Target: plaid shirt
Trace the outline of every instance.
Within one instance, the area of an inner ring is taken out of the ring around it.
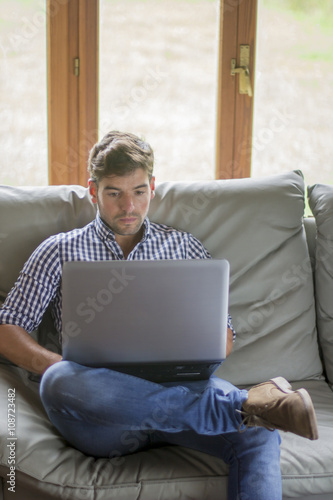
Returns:
[[[10,292],[0,312],[0,324],[7,324],[18,325],[30,333],[37,328],[49,303],[52,302],[54,319],[57,330],[61,333],[61,312],[62,306],[61,286],[62,268],[65,261],[75,261],[120,260],[124,259],[123,253],[115,238],[113,231],[103,223],[98,213],[96,219],[83,228],[52,236],[45,240],[33,253],[25,265],[15,285]],[[147,217],[144,222],[144,234],[142,239],[135,247],[129,255],[127,260],[186,259],[206,259],[211,257],[200,242],[193,235],[162,225],[150,222]],[[233,330],[230,315],[228,321],[228,327]]]

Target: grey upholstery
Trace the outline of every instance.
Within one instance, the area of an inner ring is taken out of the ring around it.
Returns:
[[[316,231],[314,218],[303,224],[304,184],[301,172],[289,172],[263,179],[248,179],[199,183],[164,183],[158,186],[150,211],[150,219],[190,231],[201,240],[214,257],[226,257],[231,265],[230,310],[238,334],[234,351],[218,371],[219,375],[241,386],[248,386],[279,374],[292,381],[294,387],[306,386],[313,397],[318,420],[320,440],[311,442],[294,435],[282,433],[281,464],[284,497],[327,500],[333,496],[333,394],[325,379],[325,369],[330,368],[331,356],[321,358],[322,336],[317,336],[316,325],[321,298],[315,300],[312,271],[316,277],[318,268],[312,252],[316,251]],[[93,459],[71,448],[50,424],[39,400],[37,378],[18,368],[3,362],[0,366],[0,475],[2,479],[2,499],[14,498],[8,490],[7,405],[8,389],[15,388],[17,413],[16,480],[16,500],[40,499],[149,500],[198,499],[221,500],[226,499],[228,468],[220,459],[180,447],[168,446],[114,459]],[[0,289],[4,297],[13,284],[24,262],[36,246],[49,235],[88,223],[96,215],[86,190],[78,185],[40,188],[22,188],[0,187]],[[59,349],[58,339],[48,314],[35,336],[50,349]],[[324,291],[329,304],[332,293],[329,285]]]
[[[333,319],[332,296],[333,258],[333,186],[319,184],[308,188],[309,204],[315,217],[317,230],[316,259],[316,267],[315,278],[317,309],[317,317],[318,333],[323,351],[327,376],[331,384],[333,384]]]

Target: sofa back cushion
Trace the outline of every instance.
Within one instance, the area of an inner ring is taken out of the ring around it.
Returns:
[[[318,184],[308,188],[309,205],[316,219],[317,230],[315,278],[317,318],[317,328],[325,364],[326,374],[331,384],[333,384],[333,186]]]
[[[83,226],[92,220],[95,215],[95,208],[91,202],[87,189],[80,186],[17,187],[5,186],[0,186],[0,296],[6,296],[15,282],[25,262],[36,247],[48,236]]]
[[[277,375],[282,375],[291,380],[319,377],[322,370],[316,338],[314,303],[311,269],[302,221],[304,205],[304,186],[301,172],[290,172],[285,174],[259,179],[250,179],[181,183],[163,183],[157,186],[156,196],[151,205],[150,216],[152,220],[191,232],[202,241],[214,258],[228,258],[231,268],[230,293],[230,311],[237,334],[234,351],[218,371],[219,375],[238,385],[253,384]],[[90,201],[87,189],[79,186],[54,186],[39,188],[0,187],[0,289],[5,295],[14,283],[25,261],[37,245],[49,235],[85,225],[95,217],[95,208]],[[48,321],[46,326],[38,335],[39,341],[48,347],[54,343]]]
[[[301,172],[297,171],[259,179],[246,179],[185,183],[164,183],[159,185],[150,210],[150,219],[190,232],[199,238],[214,258],[227,258],[231,265],[230,287],[230,311],[237,334],[233,353],[222,365],[217,374],[237,385],[253,384],[278,375],[284,376],[291,381],[320,377],[322,370],[317,341],[312,274],[303,222],[304,202],[304,184]]]

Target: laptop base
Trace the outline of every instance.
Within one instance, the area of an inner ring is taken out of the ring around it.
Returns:
[[[207,380],[221,364],[221,361],[212,361],[214,362],[200,363],[189,363],[191,362],[172,364],[174,363],[144,363],[122,364],[114,364],[104,367],[130,375],[148,380],[156,383],[189,381],[202,380]]]

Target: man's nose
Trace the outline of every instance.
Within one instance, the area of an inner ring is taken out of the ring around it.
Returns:
[[[133,197],[130,195],[124,195],[122,198],[121,203],[122,201],[121,208],[121,209],[127,212],[127,213],[131,212],[134,208],[134,206]]]

